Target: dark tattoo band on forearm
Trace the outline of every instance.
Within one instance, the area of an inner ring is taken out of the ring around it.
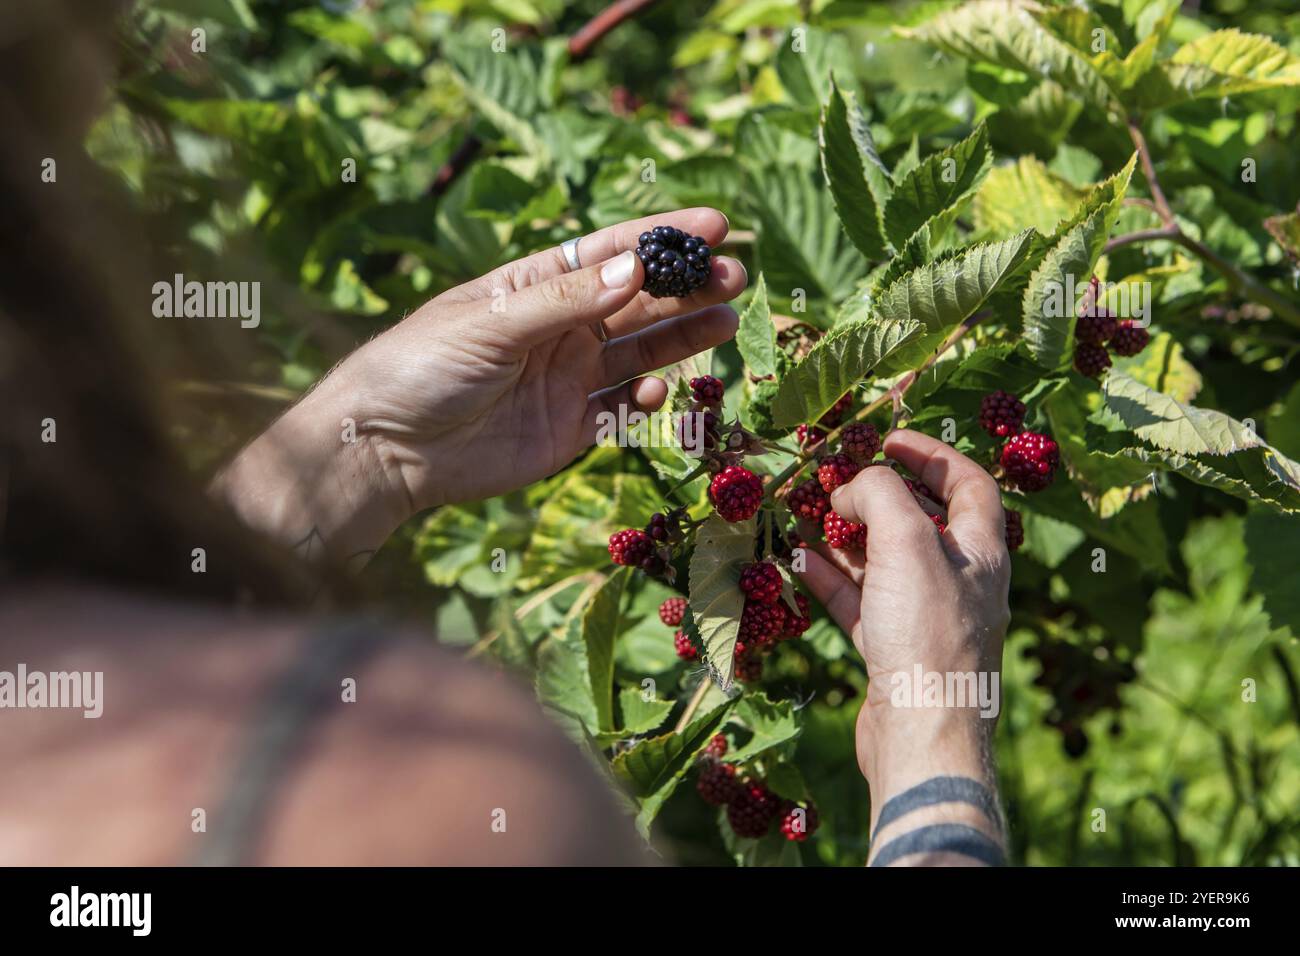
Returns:
[[[990,866],[1001,866],[1004,862],[1004,853],[999,845],[978,829],[962,824],[944,823],[924,826],[909,832],[887,843],[870,863],[870,867],[887,866],[907,856],[924,853],[948,853],[966,856]]]
[[[939,776],[925,781],[888,800],[882,809],[871,839],[873,844],[883,828],[906,814],[925,807],[952,802],[965,803],[980,809],[997,829],[1001,831],[1000,814],[997,800],[989,789],[974,779],[955,776]]]

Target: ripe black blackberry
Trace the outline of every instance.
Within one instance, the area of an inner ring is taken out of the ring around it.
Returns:
[[[1090,378],[1099,378],[1106,369],[1110,368],[1112,363],[1108,351],[1104,346],[1091,344],[1086,342],[1078,342],[1075,347],[1073,362],[1074,368],[1081,374]]]
[[[703,237],[690,236],[681,230],[668,226],[657,226],[640,235],[636,253],[646,270],[643,289],[656,298],[687,295],[706,284],[711,274],[711,251]]]
[[[726,806],[741,793],[741,784],[736,778],[736,769],[734,765],[722,763],[713,756],[700,760],[697,782],[697,792],[704,801],[713,806]]]
[[[1150,340],[1150,334],[1145,328],[1135,325],[1131,318],[1121,321],[1111,341],[1111,347],[1118,356],[1130,357],[1138,354],[1146,347]]]
[[[758,838],[766,834],[781,811],[781,800],[761,782],[749,780],[742,783],[737,794],[728,803],[728,820],[735,834],[741,837]]]
[[[1118,320],[1103,309],[1092,313],[1086,313],[1078,318],[1075,328],[1076,340],[1082,343],[1086,343],[1098,346],[1104,345],[1111,340],[1119,326]]]

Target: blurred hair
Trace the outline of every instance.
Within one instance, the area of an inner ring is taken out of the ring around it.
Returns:
[[[115,17],[122,7],[107,0],[44,0],[7,6],[0,14],[0,127],[7,141],[0,158],[6,224],[0,234],[0,580],[7,587],[39,579],[73,580],[195,598],[280,603],[309,599],[320,590],[322,578],[286,551],[249,533],[204,492],[200,479],[185,465],[174,440],[182,410],[177,381],[217,382],[250,347],[250,333],[235,323],[154,318],[151,286],[183,269],[163,260],[124,190],[89,159],[83,145],[87,125],[106,103],[115,68]],[[206,573],[191,572],[192,549],[206,551]],[[57,162],[57,181],[41,180],[46,158]],[[53,420],[57,441],[42,441],[45,420]]]

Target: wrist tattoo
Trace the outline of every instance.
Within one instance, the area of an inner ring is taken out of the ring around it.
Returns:
[[[886,866],[906,856],[923,853],[948,853],[966,856],[990,866],[1001,866],[1005,862],[1002,847],[978,829],[962,824],[945,823],[927,825],[911,831],[885,844],[870,864],[871,867]]]
[[[872,844],[886,826],[915,811],[928,807],[950,803],[964,803],[974,807],[983,814],[998,833],[1002,832],[1001,814],[996,797],[988,787],[970,777],[940,776],[922,782],[887,801],[882,809],[871,838]],[[999,844],[979,830],[962,824],[933,824],[920,827],[892,840],[883,847],[870,865],[882,866],[909,854],[928,852],[950,852],[968,856],[990,865],[1001,865],[1004,861],[1003,852]]]
[[[871,839],[873,843],[885,826],[913,811],[926,807],[944,803],[957,802],[966,803],[979,809],[1001,831],[1000,814],[996,798],[987,787],[971,778],[954,776],[939,776],[925,781],[888,800],[882,809]]]

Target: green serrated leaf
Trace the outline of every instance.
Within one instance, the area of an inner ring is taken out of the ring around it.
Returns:
[[[696,545],[690,561],[689,580],[689,607],[703,646],[703,659],[713,680],[724,690],[729,689],[734,677],[734,651],[745,597],[738,587],[740,565],[753,559],[756,524],[754,518],[730,524],[714,513],[697,530]]]
[[[1035,5],[1021,0],[978,0],[944,12],[916,28],[898,30],[903,34],[929,43],[955,55],[977,62],[982,61],[1021,71],[1031,76],[1051,78],[1101,110],[1120,109],[1120,105],[1103,77],[1083,55],[1055,36],[1034,18]]]
[[[1107,409],[1113,413],[1142,440],[1161,449],[1183,455],[1229,455],[1247,449],[1266,446],[1254,430],[1221,412],[1185,404],[1173,396],[1159,392],[1124,374],[1111,370],[1102,386]]]
[[[647,701],[641,687],[625,687],[619,692],[619,707],[622,717],[623,735],[649,732],[659,727],[674,707],[673,701],[653,698]]]
[[[706,744],[722,723],[731,707],[731,702],[727,701],[697,717],[680,733],[675,732],[642,741],[615,757],[610,766],[616,779],[629,788],[638,801],[637,828],[643,837],[648,839],[650,826],[662,805],[673,792],[691,766],[692,759]]]
[[[997,289],[1002,281],[1014,272],[1030,249],[1031,233],[1027,231],[1003,242],[978,244],[922,266],[896,279],[876,297],[872,311],[885,325],[901,322],[920,324],[921,333],[880,363],[875,373],[882,377],[896,374],[915,366],[946,338],[957,325],[975,313]]]
[[[1051,172],[1044,163],[1032,156],[1021,156],[1016,163],[992,169],[975,196],[972,210],[977,233],[984,237],[1000,237],[1030,226],[1045,234],[1053,233],[1058,223],[1070,216],[1085,196],[1085,191]]]
[[[765,276],[769,295],[779,301],[792,299],[799,288],[808,299],[837,301],[849,293],[854,283],[866,270],[866,262],[844,233],[829,192],[804,171],[790,167],[770,167],[751,172],[751,195],[758,223],[757,256]]]
[[[886,253],[880,222],[880,211],[893,192],[890,174],[879,157],[867,123],[852,93],[843,91],[832,80],[829,99],[823,108],[819,136],[820,152],[823,172],[845,231],[863,255],[872,260],[883,259]]]
[[[1134,88],[1137,103],[1145,109],[1161,109],[1192,99],[1207,97],[1221,97],[1300,86],[1300,59],[1267,36],[1245,33],[1233,28],[1207,33],[1183,45],[1171,57],[1143,75]]]
[[[884,208],[883,223],[886,236],[896,248],[901,247],[923,224],[937,216],[955,217],[957,204],[979,187],[992,166],[992,153],[989,147],[987,128],[981,123],[968,138],[927,157],[898,183]]]
[[[886,323],[866,320],[838,326],[822,338],[799,363],[782,378],[772,405],[772,417],[776,426],[790,428],[803,422],[814,422],[885,359],[917,337],[924,327],[917,321],[905,319]]]
[[[764,276],[760,271],[750,302],[740,317],[736,338],[737,346],[750,374],[760,378],[777,374],[777,357],[776,330],[772,320]]]
[[[1058,237],[1030,279],[1023,296],[1024,337],[1036,361],[1045,368],[1062,368],[1068,357],[1078,305],[1121,209],[1123,197],[1134,166],[1135,154],[1120,173],[1096,187],[1073,216],[1058,228]]]
[[[800,731],[800,725],[791,701],[773,702],[760,692],[744,696],[736,705],[733,718],[744,724],[753,734],[752,738],[743,745],[727,755],[728,762],[742,763],[753,759],[773,748],[797,737]]]

